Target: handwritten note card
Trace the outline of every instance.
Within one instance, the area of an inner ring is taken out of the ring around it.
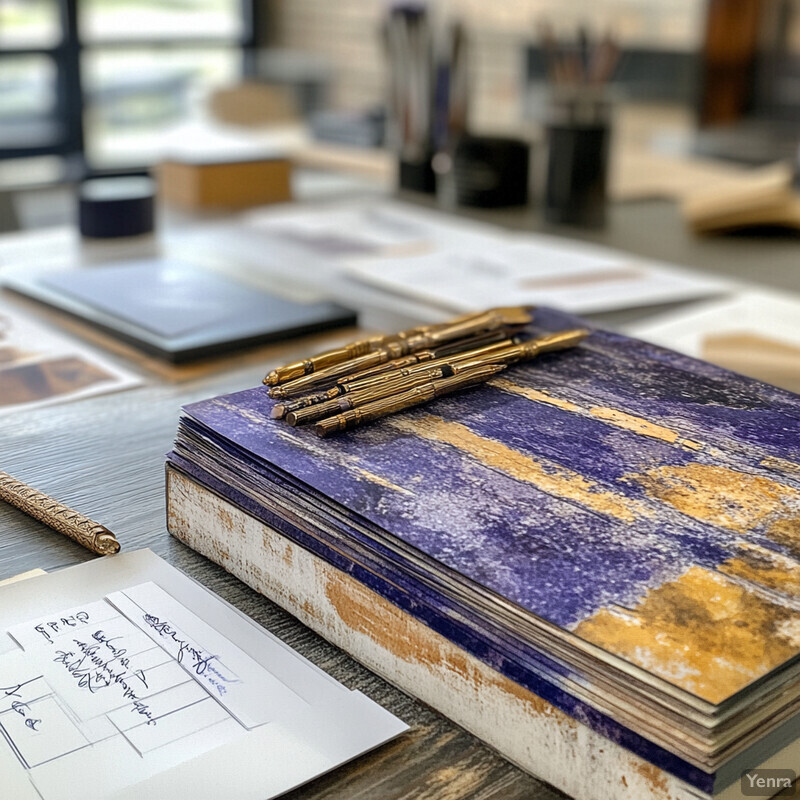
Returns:
[[[298,720],[309,721],[308,742],[319,741],[319,730],[334,724],[345,733],[354,725],[371,727],[368,746],[364,747],[364,730],[353,730],[353,757],[402,731],[403,724],[361,696],[320,675],[317,669],[251,624],[233,641],[187,607],[186,598],[197,595],[192,607],[217,620],[230,616],[232,630],[242,631],[241,616],[147,551],[101,560],[111,565],[124,560],[144,562],[144,568],[132,571],[141,577],[162,577],[104,592],[100,599],[91,599],[91,582],[86,586],[87,602],[52,610],[6,628],[0,654],[0,776],[13,775],[14,797],[47,800],[111,797],[144,781],[156,786],[178,767],[196,763],[198,772],[209,769],[217,754],[218,770],[226,771],[226,745],[264,760],[263,742],[285,729],[288,751],[299,745],[298,757],[305,758],[309,773],[298,782],[297,764],[285,767],[285,790],[347,759],[310,757],[307,742],[296,741]],[[92,563],[35,579],[55,584],[64,583],[67,573],[80,580],[80,572],[104,572]],[[261,787],[255,772],[247,785],[255,797],[273,797],[274,771]],[[0,589],[0,608],[6,595],[31,596],[31,591]],[[270,653],[275,671],[257,655]],[[180,588],[184,603],[169,592]]]

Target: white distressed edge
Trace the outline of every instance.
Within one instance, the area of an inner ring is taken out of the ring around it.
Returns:
[[[402,690],[429,705],[488,744],[512,763],[579,800],[744,800],[738,781],[716,796],[702,792],[606,738],[500,674],[357,581],[181,473],[167,467],[167,520],[170,533],[291,613],[317,633]]]

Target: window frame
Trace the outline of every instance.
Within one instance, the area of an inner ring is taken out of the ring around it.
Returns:
[[[61,131],[52,143],[15,147],[0,147],[0,160],[47,155],[56,155],[81,164],[82,173],[95,172],[87,167],[85,156],[84,114],[86,106],[81,73],[81,59],[84,52],[99,48],[106,50],[120,50],[147,47],[170,49],[185,47],[194,48],[212,45],[228,44],[240,50],[242,77],[255,75],[259,24],[258,16],[259,8],[258,0],[238,0],[243,24],[241,36],[233,39],[222,39],[207,37],[150,38],[146,36],[87,42],[80,35],[79,8],[82,0],[55,0],[62,35],[59,42],[51,46],[0,47],[0,58],[11,58],[31,56],[42,56],[52,59],[56,73],[56,101],[53,117],[54,126]]]

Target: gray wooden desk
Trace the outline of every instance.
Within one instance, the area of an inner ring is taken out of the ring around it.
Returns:
[[[2,469],[96,518],[115,531],[125,551],[147,547],[225,598],[349,687],[359,689],[410,724],[411,731],[393,743],[288,795],[293,800],[317,798],[455,800],[459,798],[550,800],[562,796],[509,764],[473,737],[368,671],[237,579],[169,536],[165,527],[164,486],[164,455],[170,448],[182,403],[258,384],[270,362],[262,366],[241,368],[179,385],[161,384],[20,414],[0,421],[0,463]],[[5,504],[0,504],[0,579],[38,566],[49,570],[95,557],[89,552]]]
[[[231,602],[345,684],[363,691],[410,724],[413,729],[399,740],[289,795],[293,800],[319,798],[453,800],[464,798],[515,800],[547,800],[564,796],[526,775],[441,716],[396,690],[218,567],[171,538],[165,528],[163,455],[170,449],[182,403],[256,385],[276,360],[274,355],[261,363],[235,367],[184,383],[171,383],[151,377],[150,384],[140,389],[24,413],[0,421],[0,468],[98,519],[116,532],[125,550],[148,547]],[[800,290],[800,272],[795,267],[800,249],[799,241],[717,240],[695,241],[685,234],[674,210],[666,203],[621,206],[614,209],[609,230],[586,237],[639,253]],[[92,558],[90,553],[11,508],[0,504],[0,579],[36,567],[51,569]],[[524,212],[513,214],[481,214],[481,218],[534,229],[538,224],[534,215]]]

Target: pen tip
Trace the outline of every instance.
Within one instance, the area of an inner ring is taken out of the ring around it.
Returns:
[[[103,527],[95,539],[98,552],[103,555],[112,555],[118,553],[121,549],[118,541],[112,532],[104,528]]]
[[[273,419],[282,419],[286,412],[286,408],[285,404],[279,403],[272,408],[270,412],[270,417]]]
[[[277,370],[272,370],[267,374],[263,380],[264,385],[276,386],[279,380],[279,376]]]
[[[517,307],[505,307],[494,309],[502,318],[503,324],[509,326],[526,325],[533,321],[533,307],[527,306],[521,306]]]
[[[546,335],[537,342],[539,352],[545,352],[555,350],[567,349],[576,346],[585,339],[591,332],[587,329],[570,329]]]

